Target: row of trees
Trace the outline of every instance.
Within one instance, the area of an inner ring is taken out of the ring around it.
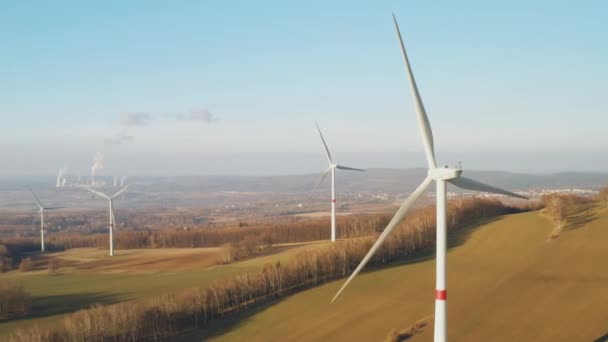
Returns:
[[[189,330],[208,326],[217,319],[246,309],[328,281],[349,275],[368,251],[375,239],[370,236],[337,242],[324,248],[303,252],[291,263],[284,265],[279,263],[266,265],[261,272],[237,276],[233,279],[217,282],[206,288],[193,289],[179,294],[169,294],[146,300],[121,303],[107,306],[97,306],[91,309],[83,310],[67,316],[62,324],[47,330],[37,328],[17,331],[12,337],[12,341],[126,341],[157,340]],[[413,213],[394,231],[370,262],[371,268],[412,257],[417,253],[433,248],[435,240],[435,209],[430,207]],[[467,199],[450,203],[448,229],[452,230],[466,226],[478,220],[519,211],[515,208],[506,206],[499,201],[487,199]]]
[[[153,229],[202,226],[224,226],[220,223],[215,223],[210,209],[199,208],[170,210],[164,209],[123,209],[117,210],[117,224],[122,228],[138,227],[148,229]],[[62,231],[87,233],[102,232],[107,226],[107,212],[103,210],[78,210],[66,209],[59,212],[48,213],[44,221],[52,232]],[[0,235],[7,236],[18,234],[25,236],[35,236],[38,232],[39,216],[31,212],[4,211],[0,213]]]
[[[115,247],[119,249],[148,248],[180,248],[203,247],[217,247],[228,244],[236,245],[244,241],[258,241],[262,244],[269,245],[273,244],[322,240],[330,239],[330,232],[327,218],[312,218],[294,217],[287,219],[282,219],[277,222],[270,221],[243,225],[236,224],[232,227],[216,228],[211,227],[187,229],[127,230],[118,229],[115,235]],[[343,238],[347,238],[371,235],[385,227],[390,217],[386,214],[363,214],[342,217],[338,218],[338,235]],[[49,249],[57,250],[82,247],[91,247],[106,248],[108,243],[107,234],[94,234],[90,235],[71,233],[49,235],[46,243]]]
[[[0,273],[9,271],[15,268],[19,265],[22,260],[22,255],[26,253],[36,251],[40,249],[39,244],[32,240],[28,239],[12,239],[10,242],[6,241],[0,241]]]

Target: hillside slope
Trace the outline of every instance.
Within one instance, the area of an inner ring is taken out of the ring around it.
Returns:
[[[15,328],[36,325],[43,327],[51,325],[62,320],[66,314],[90,307],[95,304],[108,304],[160,295],[169,292],[177,293],[189,288],[207,286],[217,280],[232,278],[240,274],[260,271],[266,263],[288,262],[301,252],[329,244],[325,240],[305,243],[276,245],[273,253],[224,265],[215,265],[222,252],[220,248],[145,249],[117,250],[114,257],[107,256],[107,251],[90,248],[71,249],[63,252],[49,253],[41,257],[51,257],[70,262],[70,266],[62,267],[57,275],[49,275],[46,269],[28,272],[13,271],[0,274],[0,282],[12,282],[22,285],[26,291],[33,296],[33,306],[30,316],[19,320],[4,321],[0,320],[0,341],[4,341]]]
[[[466,240],[448,252],[448,309],[449,338],[454,341],[592,341],[608,334],[608,267],[604,266],[608,255],[608,212],[604,209],[596,208],[587,212],[587,217],[574,223],[558,239],[547,241],[552,224],[538,212],[510,215],[480,227],[458,232],[459,236],[451,236],[452,242]],[[235,322],[228,322],[212,336],[202,336],[217,341],[249,340],[253,341],[382,341],[392,329],[402,330],[420,319],[432,315],[434,306],[434,259],[427,259],[364,274],[358,277],[337,302],[330,306],[329,302],[343,281],[338,281],[298,294]],[[407,341],[432,341],[432,321],[421,332]]]

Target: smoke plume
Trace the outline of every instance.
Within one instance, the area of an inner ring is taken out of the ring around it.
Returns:
[[[97,152],[94,158],[92,168],[91,166],[92,178],[92,185],[95,185],[95,174],[97,169],[103,169],[104,165],[104,157],[102,153],[98,152]]]
[[[108,138],[104,141],[106,145],[119,145],[125,142],[130,142],[134,140],[134,137],[125,133],[126,132],[121,132],[112,137]]]
[[[197,121],[209,124],[215,123],[219,121],[218,117],[206,109],[198,109],[190,111],[188,114],[177,114],[176,116],[177,120],[182,121]]]
[[[59,170],[58,175],[56,181],[56,187],[60,187],[64,185],[65,180],[64,175],[67,170],[68,169],[64,167]]]
[[[143,126],[148,125],[152,118],[150,114],[144,113],[122,113],[121,116],[120,120],[121,124],[130,127]]]

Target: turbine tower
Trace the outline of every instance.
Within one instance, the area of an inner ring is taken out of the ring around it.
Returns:
[[[32,189],[29,189],[33,196],[39,208],[40,218],[40,224],[41,246],[41,252],[45,252],[45,244],[44,235],[45,229],[44,218],[44,214],[45,210],[55,210],[60,209],[65,207],[44,207]]]
[[[113,204],[114,199],[127,189],[130,186],[128,185],[123,188],[114,194],[115,195],[109,196],[101,192],[88,188],[86,189],[95,194],[108,200],[109,206],[109,242],[110,256],[114,256],[113,237],[113,232],[115,228],[114,202]]]
[[[396,19],[393,14],[393,19],[397,35],[399,40],[413,100],[423,141],[428,168],[428,175],[413,193],[405,201],[366,255],[332,300],[333,302],[353,279],[364,267],[389,234],[398,224],[434,180],[436,184],[436,254],[436,279],[434,342],[445,342],[447,338],[446,302],[447,298],[446,281],[447,217],[447,205],[446,186],[448,182],[460,188],[464,189],[498,194],[525,199],[526,197],[467,178],[461,176],[463,171],[461,167],[452,168],[448,167],[437,167],[434,152],[433,137],[429,121],[424,108],[411,68]]]
[[[328,173],[331,173],[331,241],[335,243],[336,237],[336,207],[335,184],[335,175],[336,169],[344,170],[349,171],[366,171],[361,169],[344,166],[333,162],[330,152],[322,133],[317,122],[316,125],[318,131],[325,150],[326,155],[329,165],[328,169],[324,172],[320,181],[315,187],[312,191],[313,192],[322,184]]]

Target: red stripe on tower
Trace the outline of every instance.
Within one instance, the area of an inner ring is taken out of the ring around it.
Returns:
[[[447,300],[447,290],[436,290],[436,300]]]
[[[332,199],[332,202],[335,203],[336,203],[336,199]]]

